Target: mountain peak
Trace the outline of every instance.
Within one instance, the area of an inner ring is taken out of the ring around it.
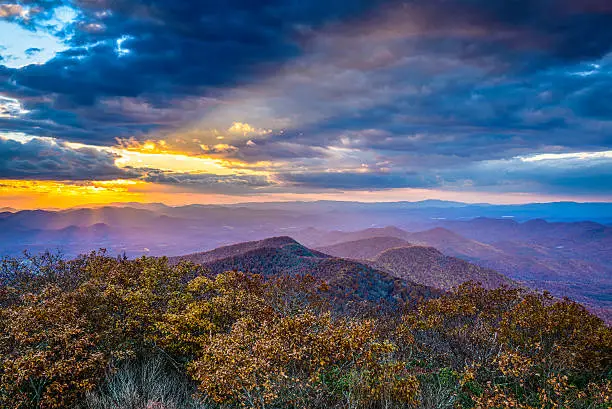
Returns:
[[[282,246],[290,244],[300,244],[290,236],[274,236],[276,237],[270,237],[256,242],[259,243],[263,246]]]
[[[423,233],[437,234],[450,235],[454,236],[458,236],[456,233],[446,228],[442,227],[435,227],[435,228],[428,230],[424,231]]]
[[[269,249],[273,248],[278,249],[289,245],[293,245],[303,247],[302,245],[289,236],[278,236],[259,240],[246,242],[224,246],[209,251],[197,253],[171,258],[171,260],[189,260],[198,263],[206,263],[243,254],[252,251],[263,249]]]
[[[399,228],[395,226],[387,226],[379,230],[389,236],[398,237],[406,235],[407,233],[406,231]]]
[[[354,240],[340,243],[324,247],[316,248],[321,252],[338,257],[353,259],[367,260],[373,258],[382,251],[396,247],[409,246],[410,243],[400,238],[392,236],[379,236],[381,237],[376,237]]]
[[[496,271],[478,266],[457,258],[446,256],[436,249],[428,246],[409,246],[389,249],[379,254],[374,260],[374,266],[379,267],[393,274],[399,278],[406,279],[424,285],[449,290],[467,281],[481,282],[486,288],[495,288],[501,285],[515,286],[514,282]]]
[[[411,234],[409,238],[415,241],[425,240],[428,241],[438,242],[441,240],[466,240],[463,237],[451,230],[441,227],[437,227],[432,229],[419,232]]]

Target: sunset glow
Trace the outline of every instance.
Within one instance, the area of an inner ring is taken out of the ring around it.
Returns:
[[[134,201],[139,202],[145,201],[148,196],[142,191],[148,185],[144,182],[129,180],[93,181],[79,184],[54,181],[36,181],[0,180],[0,194],[2,198],[2,206],[24,209],[49,208],[65,208],[76,207],[84,205]]]
[[[516,4],[518,16],[527,13],[531,17],[512,19],[513,7],[487,5],[484,9],[452,0],[440,8],[417,2],[324,6],[275,6],[263,12],[284,23],[273,24],[245,5],[238,19],[232,9],[192,6],[176,11],[162,1],[158,7],[129,0],[125,7],[108,3],[51,2],[42,6],[20,2],[0,8],[0,178],[5,181],[0,200],[21,207],[62,207],[102,202],[161,201],[179,203],[333,199],[390,201],[429,198],[475,202],[513,203],[535,201],[612,201],[612,112],[606,104],[612,70],[612,50],[601,33],[610,27],[601,20],[609,16],[609,8],[563,1],[552,18]],[[195,47],[193,40],[199,37],[212,39]],[[201,21],[217,21],[219,26],[202,25]],[[568,27],[552,38],[558,27]]]
[[[198,156],[196,157],[182,154],[172,153],[148,153],[146,147],[143,152],[139,152],[124,150],[110,150],[119,156],[115,162],[118,167],[147,168],[151,168],[175,172],[186,172],[191,173],[204,172],[217,175],[230,175],[242,172],[248,174],[268,174],[265,172],[247,169],[245,170],[246,164],[219,159]]]

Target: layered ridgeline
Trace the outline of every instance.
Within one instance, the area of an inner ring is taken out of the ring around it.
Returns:
[[[416,409],[425,408],[554,407],[608,409],[612,393],[610,381],[612,340],[610,327],[577,303],[527,291],[495,271],[444,254],[437,249],[396,237],[376,236],[378,231],[401,233],[400,228],[360,231],[358,239],[313,250],[286,236],[247,242],[178,257],[112,257],[97,252],[68,261],[52,255],[5,260],[0,271],[0,406],[26,409],[87,407],[91,409],[132,408],[325,408]],[[441,228],[419,234],[419,240],[435,241],[440,247],[479,251],[487,247]]]
[[[329,283],[331,288],[342,293],[342,297],[356,298],[371,301],[411,300],[430,297],[469,281],[481,283],[485,288],[496,288],[502,286],[516,286],[515,282],[496,272],[456,258],[446,256],[434,248],[413,245],[402,239],[391,237],[372,237],[313,250],[305,247],[290,237],[275,237],[267,239],[226,246],[211,251],[170,258],[170,263],[176,263],[182,260],[200,264],[215,274],[233,270],[249,272],[266,276],[283,274],[290,275],[309,275]]]
[[[367,264],[352,260],[331,256],[315,250],[308,249],[290,237],[274,237],[272,238],[226,246],[210,251],[169,258],[173,265],[181,261],[189,261],[201,265],[215,275],[228,271],[242,271],[267,277],[280,275],[297,276],[309,275],[327,283],[332,293],[342,301],[366,301],[394,303],[427,299],[441,294],[437,288],[420,284]]]
[[[137,257],[144,254],[154,256],[174,256],[212,249],[229,244],[278,236],[289,235],[311,249],[368,238],[381,237],[397,238],[414,245],[433,247],[445,255],[459,258],[476,265],[497,271],[534,289],[547,290],[559,297],[566,296],[584,304],[612,322],[612,230],[610,224],[610,204],[558,204],[519,206],[470,206],[446,203],[357,204],[329,202],[330,203],[246,204],[234,206],[193,206],[170,207],[159,204],[130,204],[58,211],[18,211],[7,209],[0,213],[0,256],[18,256],[26,249],[34,253],[59,250],[68,258],[100,248],[106,248],[110,254],[125,254],[129,257]],[[372,248],[367,254],[337,253],[352,259],[370,259],[380,252],[382,248]],[[365,227],[392,225],[384,228]]]
[[[496,288],[502,286],[515,286],[516,282],[491,269],[485,268],[454,257],[446,256],[434,247],[414,245],[402,239],[390,237],[373,237],[320,248],[320,251],[340,257],[345,257],[361,259],[367,264],[401,278],[425,285],[447,290],[468,281],[479,282],[486,288]]]
[[[299,240],[320,251],[340,257],[373,260],[382,250],[409,245],[433,247],[445,255],[459,258],[485,269],[492,269],[535,290],[547,290],[559,297],[567,296],[586,305],[608,321],[612,321],[612,246],[612,228],[593,222],[559,223],[550,223],[543,220],[534,220],[521,223],[506,219],[498,220],[481,218],[467,221],[443,221],[444,226],[418,232],[409,232],[396,227],[372,228],[356,231],[325,231],[313,229],[307,229],[296,234]]]
[[[174,256],[212,249],[229,244],[278,236],[290,235],[308,248],[320,248],[344,242],[377,237],[399,238],[415,245],[434,247],[445,255],[459,258],[482,267],[495,270],[534,289],[545,289],[559,297],[566,296],[582,303],[612,321],[612,249],[611,204],[554,203],[523,206],[477,206],[426,201],[422,203],[390,203],[368,204],[332,202],[243,204],[234,206],[198,205],[171,207],[160,204],[128,204],[56,211],[18,211],[7,209],[0,213],[0,256],[18,256],[26,249],[34,253],[57,249],[70,258],[97,248],[106,248],[110,254]],[[351,254],[344,256],[356,259],[369,259],[376,254]],[[378,254],[380,248],[367,251]],[[384,228],[365,227],[392,225]]]

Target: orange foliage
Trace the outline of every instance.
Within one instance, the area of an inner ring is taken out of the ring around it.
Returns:
[[[189,366],[189,371],[199,383],[201,391],[221,403],[234,402],[247,402],[254,407],[264,407],[272,403],[291,406],[304,407],[318,395],[332,399],[334,393],[348,394],[363,407],[386,400],[404,403],[416,403],[418,380],[406,370],[406,363],[394,359],[395,345],[377,335],[372,321],[334,320],[329,313],[320,316],[307,312],[297,315],[258,322],[250,317],[239,320],[228,334],[220,334],[202,347],[203,352],[199,358]],[[349,384],[339,386],[339,377],[350,376]],[[343,373],[334,373],[334,369],[341,369]]]
[[[310,277],[265,277],[237,272],[211,274],[191,263],[169,266],[165,259],[145,258],[134,260],[107,257],[104,253],[93,253],[68,262],[49,256],[5,261],[0,270],[0,407],[27,409],[71,408],[83,401],[84,394],[97,388],[107,375],[124,362],[163,354],[197,386],[202,398],[225,407],[362,408],[436,407],[545,409],[550,408],[608,408],[612,399],[612,329],[577,303],[509,288],[487,290],[475,284],[464,284],[448,294],[419,304],[417,309],[378,310],[372,307],[362,314],[348,313],[339,297],[343,289]]]

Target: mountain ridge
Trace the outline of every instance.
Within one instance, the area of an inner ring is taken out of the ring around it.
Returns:
[[[409,246],[390,248],[379,253],[372,261],[372,265],[390,272],[400,278],[404,278],[423,285],[434,286],[443,290],[449,290],[469,281],[481,283],[484,288],[493,289],[501,286],[516,287],[518,283],[491,269],[484,268],[455,257],[446,256],[436,248],[428,246],[413,245]]]
[[[281,236],[257,241],[241,243],[236,245],[222,247],[220,251],[213,251],[169,258],[169,262],[191,261],[201,265],[215,274],[233,270],[269,276],[282,275],[309,275],[326,282],[338,298],[353,301],[380,301],[388,303],[411,302],[441,294],[440,290],[398,278],[387,272],[357,261],[334,257],[306,247],[289,237]]]

